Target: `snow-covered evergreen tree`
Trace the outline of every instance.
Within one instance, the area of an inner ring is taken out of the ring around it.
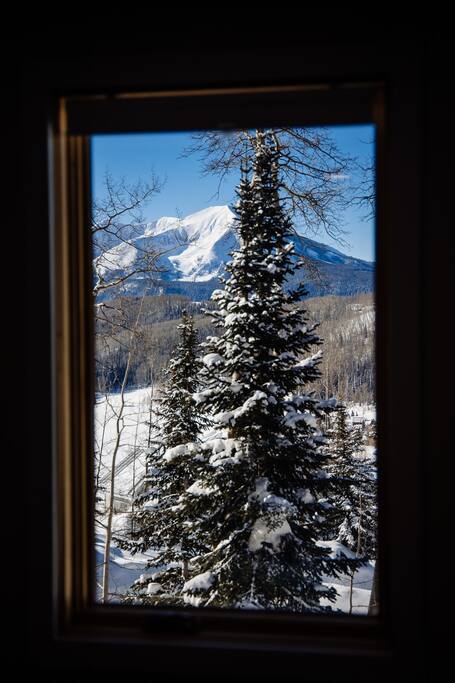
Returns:
[[[167,604],[177,604],[183,583],[189,578],[188,561],[195,554],[207,547],[194,537],[181,509],[177,503],[196,476],[191,473],[197,470],[197,462],[188,456],[184,443],[196,444],[200,430],[208,423],[192,396],[198,387],[198,375],[201,369],[197,354],[198,341],[193,318],[184,311],[179,328],[180,342],[172,355],[165,373],[165,381],[156,413],[156,426],[159,432],[158,447],[150,448],[147,458],[147,491],[136,498],[133,516],[133,530],[130,541],[119,540],[119,545],[133,552],[154,551],[155,557],[147,563],[147,571],[132,587],[132,592],[127,596],[126,601],[156,604],[163,602]]]
[[[195,396],[200,405],[208,406],[220,437],[184,447],[187,457],[193,457],[200,467],[198,478],[180,499],[179,505],[185,519],[191,520],[193,535],[211,547],[190,561],[191,578],[182,586],[185,603],[206,606],[321,611],[329,608],[336,595],[335,589],[323,585],[323,575],[334,576],[355,566],[355,562],[343,558],[330,559],[328,550],[317,544],[326,531],[331,481],[324,469],[324,452],[318,446],[318,420],[325,407],[310,394],[311,382],[318,377],[321,352],[314,349],[321,343],[302,306],[296,305],[305,293],[304,285],[292,292],[287,291],[287,281],[298,267],[292,242],[292,226],[283,209],[279,194],[278,160],[279,150],[271,134],[257,131],[256,153],[250,181],[245,170],[238,190],[237,223],[240,245],[228,265],[224,291],[217,290],[212,297],[219,307],[210,313],[220,331],[219,336],[209,338],[204,346],[202,378],[206,387]]]
[[[160,424],[159,429],[162,443],[166,450],[185,443],[196,441],[204,420],[193,396],[199,384],[198,375],[201,369],[200,362],[198,358],[198,336],[192,316],[183,311],[181,324],[177,327],[180,337],[180,341],[172,355],[165,373],[166,380],[160,399],[160,407],[155,411]]]
[[[337,408],[334,427],[331,433],[329,443],[329,470],[338,488],[335,498],[335,505],[331,513],[332,525],[332,536],[359,556],[368,559],[375,557],[377,542],[376,468],[374,462],[363,455],[364,448],[361,429],[348,425],[348,416],[346,407],[341,404]]]

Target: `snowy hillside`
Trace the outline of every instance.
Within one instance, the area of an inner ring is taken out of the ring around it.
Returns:
[[[108,486],[111,470],[112,457],[117,438],[117,427],[122,431],[116,458],[115,492],[121,498],[126,497],[131,498],[133,487],[141,481],[145,472],[145,451],[149,434],[150,408],[151,391],[149,387],[124,393],[125,406],[120,417],[121,393],[113,393],[97,397],[95,408],[95,446],[97,457],[95,472],[98,478],[100,491],[104,492]]]
[[[238,247],[238,240],[235,230],[235,217],[228,205],[209,207],[181,219],[174,217],[164,217],[143,226],[143,234],[132,239],[127,243],[123,242],[115,245],[98,260],[97,267],[102,274],[117,277],[122,270],[133,265],[140,255],[149,252],[159,253],[158,265],[161,271],[159,277],[166,291],[174,292],[177,283],[189,283],[213,283],[212,290],[219,286],[218,277],[224,272],[226,263],[230,258],[230,252]],[[307,238],[296,235],[294,239],[297,254],[302,255],[319,264],[322,279],[326,281],[327,292],[341,294],[351,293],[355,291],[372,291],[374,264],[348,256],[334,248]],[[130,279],[125,286],[125,294],[140,295],[147,285],[146,277],[142,274]],[[204,295],[207,299],[207,293],[203,288]],[[174,289],[168,287],[174,283]]]

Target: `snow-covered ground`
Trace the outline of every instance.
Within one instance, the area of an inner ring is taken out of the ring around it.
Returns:
[[[365,565],[361,566],[354,574],[352,581],[352,614],[367,614],[373,579],[375,561],[368,561]],[[351,591],[351,575],[344,574],[335,579],[326,577],[324,584],[328,586],[332,586],[337,590],[338,596],[336,603],[330,603],[324,600],[320,602],[323,604],[332,604],[332,608],[336,609],[349,613],[350,609]],[[338,541],[322,541],[318,544],[331,550],[330,557],[336,557],[344,554],[351,559],[357,557],[354,553]]]
[[[100,480],[101,485],[107,488],[111,468],[112,456],[117,439],[117,431],[121,430],[116,464],[115,493],[128,504],[131,499],[133,488],[137,487],[145,473],[145,451],[149,437],[150,404],[151,392],[150,387],[124,392],[125,404],[122,417],[120,419],[121,398],[119,393],[97,397],[95,408],[95,441],[97,453],[101,453]],[[110,553],[110,575],[109,588],[113,601],[119,600],[141,574],[147,573],[145,566],[149,555],[140,553],[133,555],[112,545]],[[374,569],[374,562],[368,562],[355,573],[353,581],[352,606],[352,614],[367,614]],[[335,579],[327,577],[325,584],[334,586],[338,593],[338,598],[331,608],[349,612],[350,608],[351,578],[348,574]],[[97,524],[96,530],[95,549],[98,581],[100,577],[103,559],[104,531],[102,525]],[[373,405],[349,404],[348,409],[349,415],[353,412],[355,416],[363,417],[367,423],[375,418],[375,410]],[[114,514],[114,535],[127,529],[129,522],[128,512]],[[327,541],[320,544],[330,548],[332,554],[343,553],[350,557],[354,557],[353,553],[336,541]],[[217,434],[212,432],[205,434],[207,440],[215,438]],[[369,454],[373,455],[374,447],[368,446]]]
[[[152,574],[154,573],[145,569],[146,562],[151,557],[148,553],[132,555],[127,551],[122,550],[112,545],[110,555],[110,569],[109,590],[112,602],[120,601],[122,595],[128,592],[134,582],[143,574]],[[355,572],[352,583],[352,614],[367,614],[374,572],[374,561],[370,561]],[[334,604],[326,600],[321,601],[322,606],[329,605],[333,608],[349,614],[351,601],[351,577],[346,574],[340,576],[335,579],[326,577],[323,585],[332,586],[336,589],[338,596]],[[104,532],[99,529],[96,535],[95,546],[98,581],[101,577],[104,547]],[[350,550],[337,541],[329,541],[319,543],[330,548],[332,557],[341,553],[351,558],[356,556]],[[127,514],[116,514],[114,518],[114,531],[120,532],[128,525],[129,519]]]
[[[95,474],[99,473],[99,484],[97,508],[102,510],[109,490],[112,459],[119,431],[119,444],[116,459],[116,468],[114,499],[116,508],[121,501],[128,509],[131,503],[133,489],[138,486],[145,473],[145,450],[149,436],[151,388],[146,388],[125,392],[123,412],[121,414],[121,394],[117,393],[97,396],[95,406],[95,449],[96,453]],[[117,548],[112,543],[110,553],[110,570],[109,589],[113,600],[118,600],[120,595],[125,593],[143,571],[148,556],[137,554],[133,556]],[[105,532],[103,526],[107,519],[102,517],[95,524],[95,556],[98,590],[102,571]],[[114,514],[113,534],[123,531],[129,522],[129,515],[124,513]]]
[[[101,486],[106,486],[110,475],[112,458],[117,438],[117,432],[120,431],[119,446],[116,459],[115,493],[122,496],[130,496],[133,486],[139,482],[145,473],[145,457],[144,452],[148,441],[149,433],[151,388],[144,388],[125,392],[124,397],[125,403],[122,416],[120,418],[121,404],[121,398],[120,393],[97,396],[95,408],[95,449],[98,457],[101,453],[100,475],[99,480]]]
[[[121,597],[128,592],[132,585],[144,572],[144,568],[149,556],[145,554],[136,553],[134,556],[126,551],[124,551],[112,544],[110,551],[109,584],[110,602],[117,602],[121,601]],[[97,531],[95,537],[95,557],[97,580],[97,594],[99,599],[104,555],[104,532],[101,527],[97,527]],[[125,522],[125,514],[116,514],[114,517],[114,535]]]
[[[348,412],[348,420],[353,421],[353,418],[363,418],[367,424],[371,422],[371,421],[376,420],[376,409],[374,404],[368,404],[348,403],[346,407]]]

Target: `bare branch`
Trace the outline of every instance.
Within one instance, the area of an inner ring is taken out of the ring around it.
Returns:
[[[357,158],[341,153],[327,128],[288,128],[284,127],[271,130],[280,153],[279,160],[281,182],[280,193],[299,231],[317,235],[321,228],[326,234],[344,244],[342,218],[343,210],[350,205],[370,206],[374,195],[374,182],[372,178],[372,163],[361,164]],[[239,169],[242,161],[250,161],[254,153],[255,132],[246,130],[228,132],[210,131],[193,134],[193,144],[185,149],[182,156],[197,154],[202,161],[202,175],[216,174],[219,178],[218,193],[223,182],[230,173]],[[356,179],[360,172],[361,180]]]

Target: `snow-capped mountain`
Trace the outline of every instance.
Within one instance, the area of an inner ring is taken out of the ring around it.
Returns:
[[[205,209],[181,219],[170,217],[164,217],[146,227],[145,236],[152,236],[158,249],[167,245],[169,239],[174,240],[174,249],[163,257],[169,262],[165,279],[175,279],[183,281],[206,281],[217,277],[223,272],[225,263],[229,260],[229,253],[239,245],[232,226],[234,218],[232,211],[226,206],[216,206]]]
[[[122,270],[133,267],[143,253],[153,251],[160,254],[157,264],[160,270],[159,283],[155,282],[157,290],[172,293],[186,293],[194,299],[206,299],[219,284],[218,279],[223,272],[233,250],[238,247],[238,240],[234,227],[234,215],[228,206],[214,206],[201,210],[182,219],[175,217],[164,217],[143,226],[143,234],[132,239],[128,242],[115,245],[96,262],[98,271],[110,277],[118,277]],[[310,294],[320,293],[346,294],[358,291],[371,291],[373,284],[374,264],[348,256],[334,248],[307,238],[296,235],[293,239],[297,254],[305,256],[319,265],[315,273],[304,276],[305,268],[300,277],[309,281]],[[150,287],[150,279],[140,274],[125,282],[125,293],[134,296],[141,295],[145,286]]]

